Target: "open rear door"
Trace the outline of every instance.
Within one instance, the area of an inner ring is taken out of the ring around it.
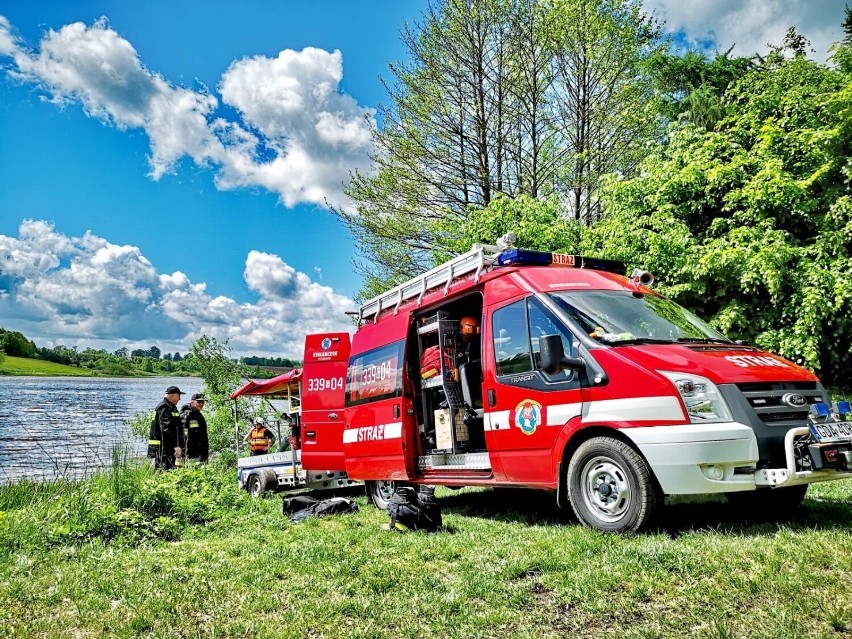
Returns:
[[[302,468],[309,470],[345,470],[343,446],[344,414],[344,393],[348,360],[350,352],[350,337],[348,333],[326,333],[306,335],[303,371],[301,382],[301,414]]]

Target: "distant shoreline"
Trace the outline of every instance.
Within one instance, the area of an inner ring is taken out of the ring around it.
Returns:
[[[36,359],[15,357],[7,355],[0,364],[0,379],[5,376],[58,377],[87,377],[141,379],[152,377],[196,377],[199,375],[189,375],[184,372],[150,373],[118,374],[96,369],[89,369],[72,366]]]

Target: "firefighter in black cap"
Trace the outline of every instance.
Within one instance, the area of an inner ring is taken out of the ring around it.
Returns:
[[[208,431],[206,420],[202,412],[206,399],[202,393],[194,393],[191,398],[190,402],[182,407],[180,414],[183,425],[185,437],[185,455],[187,459],[204,463],[208,461],[209,449]]]
[[[174,467],[177,459],[183,460],[183,441],[182,423],[177,405],[183,392],[177,386],[171,386],[166,389],[164,399],[157,405],[150,429],[149,436],[148,457],[153,458],[155,468],[164,469],[170,469]]]

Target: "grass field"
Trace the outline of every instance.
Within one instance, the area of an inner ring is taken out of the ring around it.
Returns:
[[[232,470],[212,467],[155,475],[146,469],[123,471],[124,477],[103,477],[77,485],[0,487],[0,620],[6,637],[347,637],[359,638],[532,637],[698,637],[721,639],[740,637],[852,637],[852,481],[812,486],[803,506],[783,521],[746,519],[725,503],[684,503],[668,506],[657,530],[637,536],[605,535],[562,520],[547,494],[514,490],[437,490],[447,528],[444,532],[399,534],[380,530],[387,517],[358,496],[359,512],[292,524],[281,513],[281,497],[254,500],[236,492]],[[94,520],[92,513],[107,512],[132,535]],[[114,495],[112,510],[98,503],[101,493]]]
[[[36,359],[23,358],[6,356],[4,361],[0,362],[0,375],[71,376],[92,376],[92,372],[88,370]]]

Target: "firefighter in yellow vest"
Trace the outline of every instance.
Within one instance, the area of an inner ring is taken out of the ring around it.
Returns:
[[[253,427],[244,438],[244,442],[248,443],[250,447],[252,456],[267,454],[275,440],[275,436],[273,432],[264,425],[263,417],[259,416],[255,418]]]

